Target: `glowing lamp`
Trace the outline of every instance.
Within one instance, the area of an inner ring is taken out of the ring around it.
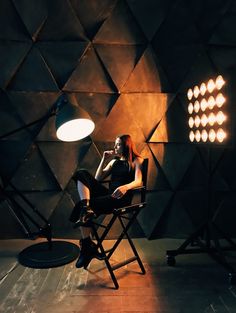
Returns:
[[[78,106],[75,96],[70,95],[67,97],[63,94],[58,101],[58,111],[56,115],[56,134],[58,138],[63,141],[70,142],[80,140],[86,137],[92,133],[95,127],[94,123],[87,112]]]

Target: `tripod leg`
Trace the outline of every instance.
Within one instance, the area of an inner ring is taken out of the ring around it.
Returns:
[[[206,223],[203,224],[203,225],[187,238],[184,242],[178,249],[174,250],[167,250],[166,252],[167,264],[171,266],[174,266],[176,262],[175,261],[175,256],[180,255],[178,254],[196,253],[197,250],[195,249],[186,249],[188,245],[193,244],[191,243],[195,242],[199,243],[199,237],[203,235],[205,227],[206,227]],[[199,252],[199,249],[198,250]]]

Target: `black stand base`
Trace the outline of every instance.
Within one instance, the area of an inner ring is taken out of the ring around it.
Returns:
[[[44,242],[33,245],[28,247],[19,253],[18,257],[19,263],[25,266],[33,268],[49,268],[61,266],[71,262],[78,257],[80,251],[79,247],[72,243],[63,241],[53,241],[51,242]]]
[[[211,222],[211,224],[207,223],[202,226],[195,232],[187,238],[184,242],[178,249],[174,250],[167,250],[166,253],[167,264],[170,266],[175,266],[176,262],[175,258],[177,255],[190,254],[207,253],[217,262],[225,268],[228,272],[228,279],[231,284],[236,284],[236,273],[233,267],[227,262],[225,257],[223,253],[225,251],[236,251],[236,245],[234,241],[230,238],[224,234]],[[226,247],[221,247],[218,237],[216,236],[216,232],[221,235],[219,237],[225,240],[230,244]],[[212,239],[209,238],[210,231],[214,234]],[[204,241],[203,236],[206,233],[206,238]],[[187,248],[189,246],[192,248]],[[211,231],[214,230],[214,232]]]

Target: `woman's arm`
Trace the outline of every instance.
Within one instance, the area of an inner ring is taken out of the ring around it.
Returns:
[[[103,180],[105,178],[110,174],[112,166],[115,160],[114,159],[112,160],[105,166],[105,164],[108,158],[114,155],[114,151],[112,150],[108,151],[104,151],[101,161],[98,167],[95,175],[95,179],[99,181]]]
[[[135,168],[135,176],[133,181],[127,184],[120,186],[113,192],[112,197],[116,198],[120,198],[125,195],[127,191],[135,188],[138,187],[142,186],[142,172],[141,168],[143,160],[142,158],[138,157],[137,157],[134,162]]]

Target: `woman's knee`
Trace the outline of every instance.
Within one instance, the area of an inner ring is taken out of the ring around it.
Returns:
[[[83,169],[79,169],[79,171],[78,169],[74,175],[73,174],[73,178],[76,182],[77,181],[83,180],[90,176],[92,175],[87,171],[89,170]]]

